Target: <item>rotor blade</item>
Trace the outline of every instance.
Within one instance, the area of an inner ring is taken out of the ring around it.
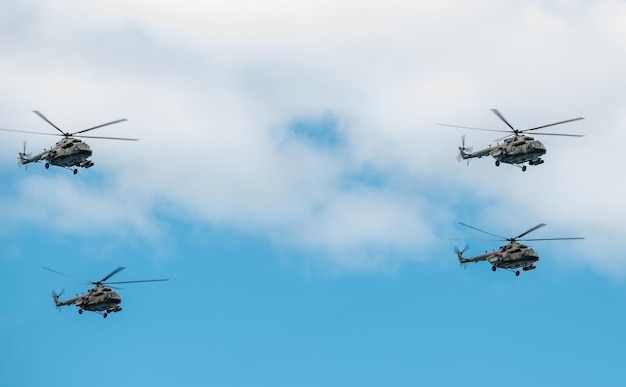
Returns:
[[[504,238],[495,239],[479,238],[451,238],[450,240],[469,241],[506,241],[506,239]],[[478,230],[481,231],[483,230]]]
[[[459,248],[455,246],[454,251],[455,253],[459,253],[462,254],[469,249],[469,244],[466,244],[464,248],[461,250],[457,249]]]
[[[101,280],[97,282],[99,283],[102,283],[106,281],[108,279],[122,270],[126,268],[123,267],[119,267],[113,271],[108,275]]]
[[[554,123],[537,127],[523,130],[523,132],[536,130],[552,126],[558,125],[575,121],[581,120],[585,119],[583,117],[579,117],[577,118],[571,119]]]
[[[61,275],[78,280],[88,283],[92,283],[92,281],[87,280],[77,277],[66,274],[52,269],[46,267],[42,267],[42,269],[44,269]]]
[[[547,133],[534,133],[532,134],[533,136],[540,135],[558,136],[577,137],[584,137],[584,135],[568,134]]]
[[[464,135],[463,134],[461,138],[462,142],[462,146],[456,158],[458,162],[461,162],[463,158],[463,153],[465,149],[465,140],[466,136]]]
[[[491,109],[491,111],[495,114],[510,128],[515,132],[517,132],[515,128],[507,121],[497,109]]]
[[[501,239],[499,240],[507,240],[507,238],[502,237],[479,229],[461,222],[458,223],[464,226],[475,230],[480,232],[496,237]]]
[[[94,136],[79,135],[77,135],[79,136],[74,136],[72,137],[81,138],[101,139],[121,140],[132,141],[138,141],[138,139],[132,138],[111,137],[98,136]]]
[[[110,122],[96,126],[86,129],[72,133],[71,135],[73,135],[86,132],[89,131],[106,126],[122,122],[127,121],[128,120],[124,118],[122,119],[121,119]]]
[[[566,238],[546,238],[526,239],[521,239],[519,240],[526,241],[543,241],[562,240],[579,240],[586,239],[583,237],[568,237]]]
[[[454,125],[446,124],[436,123],[436,125],[443,126],[451,127],[468,129],[475,130],[486,131],[497,132],[510,133],[510,131],[504,130],[500,130],[481,128],[471,127]]]
[[[126,281],[110,282],[106,282],[107,286],[109,284],[119,284],[134,283],[153,282],[158,282],[169,281],[169,279],[154,279],[152,280],[144,280]]]
[[[5,131],[15,132],[24,133],[36,134],[54,136],[62,136],[62,135],[54,133],[48,133],[29,131],[17,130],[0,128],[0,130]]]
[[[59,128],[44,116],[43,114],[36,110],[33,110],[33,112],[48,123],[56,129],[65,136],[68,135],[65,133]]]
[[[525,235],[542,227],[546,225],[546,224],[541,223],[535,226],[523,233],[514,238],[510,238],[516,240],[523,237]]]

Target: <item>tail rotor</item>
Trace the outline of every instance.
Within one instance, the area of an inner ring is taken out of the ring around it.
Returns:
[[[465,147],[465,135],[462,135],[461,139],[462,141],[462,145],[459,149],[459,153],[457,156],[457,161],[460,162],[464,159],[467,159],[467,164],[468,166],[471,159],[466,156],[473,151],[473,147]]]
[[[459,248],[455,246],[454,251],[456,253],[460,263],[461,265],[462,263],[465,268],[465,263],[463,260],[462,254],[469,249],[469,245],[467,243],[464,248],[461,250],[457,249]]]
[[[60,309],[59,297],[64,294],[64,289],[62,289],[60,293],[57,294],[56,291],[53,290],[52,295],[54,302],[56,306],[59,310],[60,311],[61,307]]]
[[[26,146],[27,142],[25,140],[23,143],[23,151],[21,152],[19,152],[18,161],[18,166],[26,165],[25,169],[27,170],[27,159],[31,157],[31,155],[30,153],[26,153]]]

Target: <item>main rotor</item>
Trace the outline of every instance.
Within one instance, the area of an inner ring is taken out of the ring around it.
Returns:
[[[60,134],[55,133],[51,133],[28,131],[19,130],[7,129],[0,128],[0,130],[7,131],[25,133],[58,136],[62,136],[66,138],[75,137],[82,138],[105,139],[116,140],[135,141],[139,140],[134,138],[114,137],[97,136],[81,135],[79,134],[83,133],[106,126],[115,124],[123,122],[128,120],[126,118],[120,119],[71,133],[69,132],[65,132],[53,123],[39,111],[33,109],[33,112],[57,130]]]
[[[491,111],[507,125],[511,130],[501,130],[481,128],[463,126],[444,124],[439,123],[436,125],[444,126],[461,128],[475,130],[495,132],[512,133],[508,135],[504,138],[511,136],[517,136],[525,133],[542,129],[553,126],[559,125],[584,119],[583,117],[579,117],[549,124],[522,130],[517,129],[511,125],[497,109],[491,109]],[[570,134],[556,133],[532,133],[535,135],[548,135],[555,136],[578,137],[583,137],[583,135]]]
[[[498,238],[497,240],[504,241],[508,241],[509,243],[513,243],[519,241],[537,241],[560,240],[572,240],[585,239],[582,237],[578,237],[556,238],[527,238],[521,239],[526,235],[542,227],[546,226],[546,224],[541,223],[529,229],[515,237],[506,238],[489,232],[485,231],[464,223],[459,222],[459,224],[472,229],[491,236]]]
[[[107,280],[116,274],[125,269],[124,267],[119,267],[100,280],[98,281],[92,281],[69,275],[46,267],[41,268],[73,279],[81,281],[83,283],[92,284],[98,287],[106,285],[110,285],[134,283],[153,282],[158,282],[167,281],[170,279],[159,279],[143,280],[125,281],[107,282]]]

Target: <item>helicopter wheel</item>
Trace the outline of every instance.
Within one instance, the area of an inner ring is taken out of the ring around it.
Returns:
[[[103,318],[107,318],[108,314],[106,313],[104,313],[103,316]]]
[[[522,166],[522,170],[523,172],[527,170],[527,166]]]
[[[78,313],[82,315],[83,311],[84,310],[80,309],[79,308]]]
[[[45,168],[48,169],[49,169],[50,165],[47,161],[45,164]]]
[[[73,172],[73,174],[77,174],[78,173],[78,169],[74,169]]]
[[[518,269],[515,273],[516,276],[519,276],[520,275],[520,271]]]
[[[493,267],[492,265],[492,271],[495,272],[497,268],[496,268],[495,264]]]
[[[496,166],[500,166],[500,161],[498,160],[496,160],[495,164]]]

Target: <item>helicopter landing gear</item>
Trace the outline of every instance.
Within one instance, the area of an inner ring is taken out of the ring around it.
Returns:
[[[496,159],[495,164],[497,167],[500,166],[500,162],[501,161],[497,160]]]
[[[518,270],[516,271],[515,272],[515,276],[519,276],[520,275],[520,271]]]
[[[79,309],[78,312],[81,316],[83,312],[83,310],[81,309]]]
[[[106,312],[103,314],[103,318],[107,318],[108,314]]]
[[[48,169],[49,169],[50,165],[47,161],[45,164],[45,168]]]
[[[523,165],[525,166],[522,166],[522,170],[523,172],[527,170],[527,166]]]
[[[495,272],[497,268],[495,265],[493,266],[492,267],[492,271]]]
[[[78,172],[78,169],[74,168],[76,169],[73,169],[73,173],[75,176]]]

